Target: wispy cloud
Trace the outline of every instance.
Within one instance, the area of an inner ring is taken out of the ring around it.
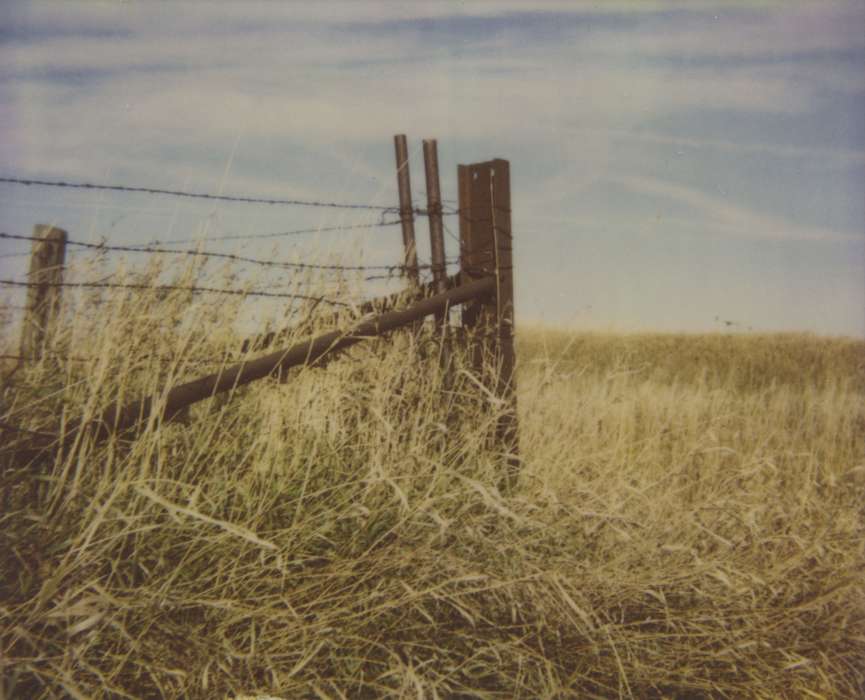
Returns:
[[[647,131],[616,129],[601,129],[578,129],[577,133],[587,135],[603,136],[642,143],[672,146],[678,148],[703,149],[714,149],[735,153],[763,155],[774,158],[797,159],[812,159],[817,158],[832,162],[860,164],[865,164],[865,150],[852,149],[848,150],[790,145],[779,145],[771,143],[751,143],[719,139],[691,138],[684,136],[675,136]]]
[[[862,10],[854,4],[846,2],[789,2],[782,7],[773,3],[757,3],[745,4],[727,3],[682,17],[679,25],[667,27],[676,31],[634,32],[629,42],[604,42],[605,36],[598,36],[590,47],[591,51],[611,55],[630,55],[642,58],[667,58],[686,64],[697,59],[715,58],[721,60],[720,66],[735,65],[736,61],[760,62],[764,61],[787,60],[840,56],[844,53],[865,50],[865,35],[862,31]]]
[[[632,176],[608,178],[605,183],[619,185],[633,192],[650,195],[691,210],[689,219],[696,231],[705,230],[743,238],[760,238],[797,241],[829,241],[846,242],[857,241],[865,244],[865,231],[860,235],[835,231],[830,229],[807,227],[779,216],[757,212],[723,198],[677,184],[651,178]]]

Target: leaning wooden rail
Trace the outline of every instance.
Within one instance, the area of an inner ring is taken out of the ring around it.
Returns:
[[[406,289],[393,294],[365,301],[357,309],[357,313],[364,315],[371,313],[381,314],[396,306],[419,301],[427,297],[436,290],[436,282],[431,282]],[[341,318],[339,313],[330,312],[325,315],[314,317],[303,322],[298,326],[293,326],[277,331],[260,334],[244,340],[241,347],[243,353],[259,351],[267,348],[293,334],[306,323],[311,320],[322,324],[335,323]],[[450,290],[458,286],[463,278],[459,272],[444,279],[444,291]]]
[[[495,292],[495,277],[485,277],[423,300],[406,309],[386,312],[358,324],[348,331],[334,331],[253,360],[243,361],[220,371],[170,389],[162,407],[161,420],[169,420],[187,406],[271,375],[276,371],[313,363],[366,339],[377,336],[410,324],[429,315],[445,312],[447,308],[487,296]],[[154,397],[149,397],[121,406],[113,406],[106,410],[98,420],[72,428],[59,442],[56,438],[34,441],[16,451],[19,457],[32,457],[45,450],[71,447],[82,431],[88,431],[96,441],[101,441],[113,434],[129,430],[149,418],[153,411]]]

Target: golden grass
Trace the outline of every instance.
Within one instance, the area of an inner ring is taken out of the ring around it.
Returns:
[[[270,379],[240,390],[229,402],[209,401],[192,409],[187,425],[150,425],[138,439],[79,445],[70,455],[28,466],[15,459],[14,445],[26,437],[4,433],[0,563],[0,633],[3,697],[230,697],[257,693],[282,697],[565,698],[660,697],[853,698],[865,691],[865,343],[808,336],[612,336],[520,329],[518,340],[522,480],[513,494],[498,493],[501,457],[485,438],[496,416],[461,357],[452,381],[443,380],[435,344],[403,334],[357,347],[325,369],[294,369],[286,384]],[[3,383],[0,420],[26,428],[52,430],[95,415],[116,398],[133,398],[203,372],[192,360],[237,354],[238,338],[231,325],[238,302],[113,293],[95,301],[83,296],[54,336],[46,361],[20,368]],[[52,353],[87,355],[86,363],[58,360]]]

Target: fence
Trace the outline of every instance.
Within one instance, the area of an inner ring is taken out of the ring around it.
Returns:
[[[39,358],[59,308],[62,289],[68,286],[153,290],[153,286],[104,282],[65,283],[62,277],[66,246],[139,253],[210,256],[286,269],[331,269],[401,273],[410,283],[405,292],[364,302],[360,312],[374,315],[346,330],[336,330],[254,359],[244,359],[218,371],[159,393],[159,419],[168,421],[193,404],[296,366],[317,364],[358,342],[418,323],[427,316],[435,316],[435,333],[449,334],[449,309],[462,305],[460,337],[470,344],[469,351],[478,370],[489,357],[495,370],[490,388],[505,406],[494,435],[505,458],[504,486],[512,486],[518,474],[518,440],[514,375],[512,247],[509,162],[500,159],[458,167],[459,208],[446,214],[459,216],[459,273],[448,278],[443,227],[444,209],[440,192],[436,140],[423,141],[427,202],[425,211],[412,205],[407,143],[405,135],[394,136],[399,203],[397,208],[333,202],[227,196],[127,186],[0,178],[0,182],[22,185],[111,190],[249,203],[379,210],[383,214],[379,226],[400,225],[403,239],[403,263],[392,266],[349,266],[284,263],[223,253],[169,249],[163,244],[128,246],[86,243],[70,240],[65,230],[37,225],[33,237],[1,234],[2,238],[32,241],[30,272],[27,281],[0,280],[6,286],[25,286],[28,291],[19,360]],[[86,430],[96,442],[143,425],[157,408],[155,395],[106,409],[98,420],[70,428],[63,436],[19,429],[29,440],[16,447],[16,457],[31,459],[48,450],[66,450]],[[338,306],[343,302],[310,295],[212,288],[162,286],[155,289],[186,289],[190,291],[311,300]],[[414,225],[415,214],[429,218],[431,263],[418,264]],[[244,353],[264,350],[288,336],[291,329],[249,337],[240,348]],[[419,273],[422,268],[431,271],[432,281],[422,285]],[[399,221],[384,221],[387,213],[398,213]],[[0,430],[11,428],[0,423]]]

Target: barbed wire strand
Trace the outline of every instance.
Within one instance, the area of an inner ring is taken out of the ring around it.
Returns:
[[[229,202],[240,203],[273,205],[380,211],[388,211],[394,208],[366,204],[337,202],[331,201],[275,198],[233,195],[221,195],[209,193],[181,191],[162,188],[85,182],[75,182],[26,178],[6,176],[0,176],[0,183],[30,186],[124,192]]]
[[[220,288],[174,285],[155,285],[97,282],[31,282],[15,280],[0,279],[0,284],[21,287],[54,287],[123,289],[145,291],[184,291],[192,293],[208,293],[250,297],[264,297],[283,298],[326,303],[335,306],[352,307],[350,303],[335,300],[320,296],[289,293],[268,292],[257,290],[246,290],[230,288]]]
[[[401,264],[395,265],[347,265],[304,263],[266,260],[227,253],[222,253],[192,250],[176,250],[154,247],[138,247],[109,244],[105,242],[101,243],[91,243],[72,240],[67,239],[65,244],[100,251],[126,252],[207,257],[225,259],[240,262],[284,269],[310,269],[336,271],[363,271],[367,270],[390,271],[405,270],[406,266]],[[31,236],[25,236],[0,232],[0,239],[35,241],[42,241],[43,239]]]
[[[376,211],[385,214],[399,214],[399,207],[317,200],[273,198],[257,196],[225,195],[150,187],[84,182],[74,182],[5,176],[0,176],[0,183],[18,185],[119,192],[166,196],[238,203],[257,204],[281,206],[291,206]],[[429,211],[416,206],[412,211],[416,216],[429,216]],[[453,216],[460,213],[459,209],[449,208],[449,210],[440,212],[443,216]]]
[[[172,241],[162,241],[156,240],[146,244],[136,244],[131,247],[145,247],[155,245],[175,245],[205,242],[209,243],[221,241],[265,239],[301,235],[361,229],[370,229],[402,225],[400,220],[394,221],[381,221],[377,223],[345,225],[326,227],[318,227],[260,234],[236,234],[221,236],[208,236],[203,239],[184,239]]]
[[[150,187],[84,182],[74,182],[5,176],[0,176],[0,183],[19,185],[121,192],[180,197],[187,198],[242,203],[361,210],[395,214],[400,214],[399,207],[317,200],[289,199],[234,195],[224,195]],[[441,216],[453,216],[464,214],[461,208],[450,208],[446,210],[442,206]],[[429,216],[429,211],[415,206],[411,211],[418,216]],[[504,213],[511,213],[509,208],[495,207],[495,209]]]

